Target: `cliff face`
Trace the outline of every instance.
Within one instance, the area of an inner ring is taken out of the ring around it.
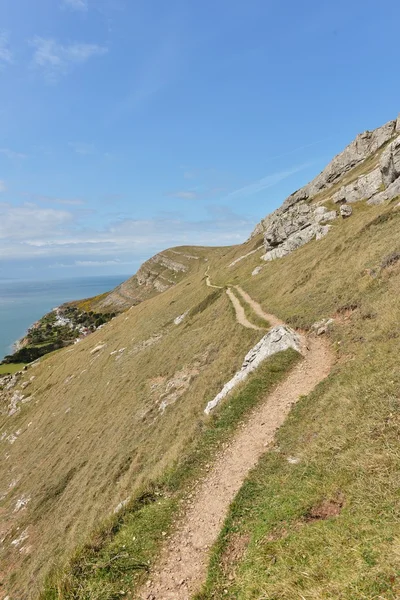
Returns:
[[[369,204],[379,204],[397,197],[400,192],[400,115],[397,120],[391,121],[373,131],[367,131],[358,135],[355,140],[331,161],[327,166],[313,181],[289,196],[279,208],[260,222],[253,232],[251,237],[263,233],[265,252],[263,259],[269,261],[286,255],[314,239],[319,240],[330,231],[330,223],[338,216],[351,216],[352,208],[343,206],[365,200]],[[335,204],[341,209],[336,213]]]
[[[204,248],[190,248],[180,247],[166,250],[154,256],[142,264],[136,274],[107,294],[96,300],[90,305],[91,310],[96,310],[100,312],[116,311],[121,312],[141,302],[169,289],[177,284],[186,276],[195,272],[203,266],[207,253]]]

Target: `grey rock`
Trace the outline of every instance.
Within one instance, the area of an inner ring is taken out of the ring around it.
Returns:
[[[229,394],[232,389],[247,378],[249,374],[255,370],[265,359],[272,355],[290,348],[300,352],[301,346],[300,338],[293,330],[286,326],[281,325],[271,329],[246,355],[241,368],[212,401],[208,402],[204,412],[208,414]]]
[[[339,203],[345,202],[352,203],[371,198],[372,196],[380,191],[383,183],[380,167],[378,167],[366,175],[360,176],[357,180],[343,187],[331,197],[334,203]]]
[[[388,186],[396,180],[400,175],[400,136],[398,136],[385,150],[382,154],[380,161],[380,168],[382,175],[382,179],[385,186]]]
[[[274,212],[282,214],[298,204],[313,197],[319,192],[330,188],[338,182],[343,175],[362,162],[377,151],[381,146],[389,141],[396,132],[400,132],[400,117],[396,120],[391,121],[373,131],[367,131],[357,136],[342,152],[338,154],[316,178],[308,184],[288,197],[280,208]],[[381,182],[377,183],[379,176],[377,172],[371,179],[368,178],[363,181],[359,182],[356,190],[348,190],[348,193],[356,192],[350,197],[360,199],[361,197],[368,198],[379,190],[375,187],[380,185]],[[250,237],[260,233],[261,229],[266,230],[265,222],[268,218],[259,223]],[[370,195],[365,196],[359,195],[366,193]]]
[[[347,218],[351,216],[353,212],[353,211],[352,207],[345,204],[342,204],[340,208],[340,214],[342,217],[343,218]]]
[[[329,211],[323,206],[315,207],[304,202],[300,202],[284,212],[280,211],[276,211],[264,220],[265,233],[264,234],[264,245],[267,253],[261,258],[266,261],[270,261],[285,256],[313,239],[320,239],[328,233],[330,225],[322,225],[327,221],[331,221],[336,219],[337,215],[336,211]]]
[[[375,195],[367,201],[367,205],[378,205],[384,203],[385,201],[389,201],[399,196],[400,196],[400,177],[392,183],[383,191]]]

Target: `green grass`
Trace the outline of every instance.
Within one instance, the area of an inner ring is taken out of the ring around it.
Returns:
[[[136,586],[148,577],[147,573],[175,519],[182,500],[202,474],[206,463],[212,460],[221,445],[229,440],[239,425],[251,411],[285,375],[299,359],[299,355],[290,349],[270,358],[249,379],[246,385],[232,395],[211,418],[198,421],[199,435],[195,438],[177,463],[158,480],[146,486],[119,515],[109,520],[97,530],[92,540],[79,551],[63,573],[55,573],[49,579],[40,599],[45,600],[56,598],[64,600],[103,600],[116,597],[122,592],[132,594]]]
[[[363,347],[354,360],[349,360],[312,394],[297,405],[278,434],[275,448],[265,456],[249,477],[233,504],[221,535],[213,550],[207,584],[197,598],[203,600],[225,597],[240,600],[264,598],[284,600],[319,599],[375,599],[396,600],[400,593],[398,551],[400,540],[400,517],[398,484],[399,462],[398,441],[400,433],[400,378],[397,359],[400,342],[385,339],[382,329],[375,334],[371,326],[365,329]],[[317,509],[327,503],[343,507],[330,517]],[[356,344],[350,332],[341,332],[335,336],[354,348]],[[398,301],[393,311],[393,325],[400,316],[400,307]],[[294,458],[298,459],[296,464],[287,461]]]
[[[201,257],[174,287],[135,306],[80,343],[47,357],[20,379],[36,377],[26,390],[35,397],[10,419],[0,412],[0,433],[21,431],[15,444],[1,441],[8,460],[0,464],[1,497],[0,508],[9,532],[0,551],[4,588],[11,597],[35,598],[50,567],[54,565],[53,582],[47,586],[48,598],[109,599],[148,576],[144,566],[155,560],[161,543],[173,526],[180,499],[226,436],[230,436],[258,394],[255,388],[242,404],[223,403],[220,413],[210,421],[204,419],[203,408],[240,367],[244,356],[263,334],[239,326],[226,293],[214,294],[203,282],[207,264],[213,283],[225,286],[239,284],[266,310],[293,326],[309,329],[316,320],[334,315],[336,323],[328,335],[339,360],[331,377],[312,395],[300,402],[279,434],[276,451],[268,453],[239,496],[214,553],[205,597],[326,600],[391,599],[396,596],[396,562],[400,545],[398,483],[400,467],[398,436],[400,384],[398,372],[400,306],[400,263],[392,258],[398,252],[399,212],[392,203],[374,208],[358,202],[350,219],[335,221],[328,237],[310,243],[285,258],[265,264],[254,254],[228,269],[232,260],[249,252],[256,240],[232,248],[193,249]],[[311,519],[318,506],[344,498],[340,514],[331,519]],[[10,542],[28,527],[32,553],[18,552]],[[32,498],[24,511],[13,512],[17,501],[24,494]],[[129,497],[129,504],[123,512],[113,516],[115,506]],[[160,400],[173,398],[164,413],[160,413]],[[179,387],[182,374],[191,377],[189,387]],[[189,311],[182,325],[174,326],[175,317]],[[224,566],[236,555],[234,573]],[[252,269],[262,263],[262,273],[252,278]],[[237,394],[252,387],[259,372]],[[286,461],[289,456],[301,459],[296,465]],[[19,483],[7,491],[16,473]],[[103,348],[91,354],[97,344]]]
[[[15,363],[11,364],[1,364],[0,367],[0,375],[13,374],[17,372],[18,371],[22,370],[25,365],[25,363]]]
[[[400,468],[398,441],[400,433],[400,378],[398,364],[400,341],[398,326],[400,319],[400,267],[397,242],[400,212],[391,205],[378,208],[356,206],[353,220],[341,223],[321,242],[312,242],[289,257],[267,264],[260,278],[249,276],[254,264],[238,265],[237,275],[246,282],[241,285],[261,304],[288,322],[306,328],[322,317],[336,316],[337,320],[329,338],[339,357],[332,375],[312,394],[298,403],[277,436],[276,447],[266,455],[250,476],[233,504],[221,535],[213,550],[207,582],[197,600],[221,599],[318,600],[393,600],[400,597],[400,573],[398,555],[400,544],[400,520],[398,483]],[[343,504],[339,514],[326,518],[312,518],[320,506]]]

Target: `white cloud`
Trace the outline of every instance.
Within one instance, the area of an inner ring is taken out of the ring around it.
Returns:
[[[71,206],[81,206],[85,204],[84,200],[77,198],[60,198],[42,195],[33,195],[32,197],[38,202],[48,204],[55,204]]]
[[[12,160],[13,159],[22,159],[26,158],[26,155],[22,153],[18,152],[16,152],[8,148],[0,148],[0,154],[2,154],[8,158]]]
[[[235,214],[228,209],[219,207],[211,207],[209,218],[197,221],[189,221],[173,215],[144,220],[126,219],[110,223],[103,228],[85,227],[83,223],[78,221],[82,216],[64,210],[41,207],[31,202],[18,207],[7,203],[0,204],[0,254],[3,260],[11,260],[26,259],[32,264],[35,259],[42,258],[64,263],[71,258],[81,262],[92,263],[115,261],[137,261],[150,256],[165,248],[178,245],[225,245],[239,243],[245,239],[254,226],[254,222]]]
[[[189,190],[187,191],[181,191],[170,193],[168,195],[175,198],[186,200],[194,200],[198,198],[198,194],[194,191]]]
[[[285,179],[311,166],[313,163],[306,163],[287,170],[270,174],[250,184],[228,194],[227,198],[240,197],[246,197],[260,192],[276,185]]]
[[[35,49],[33,59],[33,63],[35,67],[42,70],[45,76],[49,81],[54,82],[58,80],[60,76],[64,75],[74,66],[87,62],[90,58],[105,55],[108,51],[107,47],[96,44],[79,43],[75,42],[68,45],[63,45],[51,38],[45,38],[36,36],[31,42]]]
[[[7,189],[6,185],[4,180],[0,180],[0,193],[5,192]]]
[[[48,238],[49,234],[56,239],[61,235],[65,226],[72,223],[74,216],[70,213],[63,210],[57,210],[50,208],[42,208],[32,203],[28,203],[19,206],[15,206],[9,203],[0,203],[1,218],[0,221],[0,241],[21,242],[26,243],[40,241],[43,237]]]
[[[83,267],[94,266],[111,266],[121,264],[121,261],[117,260],[106,260],[102,261],[90,260],[78,260],[73,263],[77,266]]]
[[[4,32],[0,32],[0,64],[5,63],[9,64],[13,62],[13,58],[12,53],[9,47],[8,35]]]
[[[88,10],[88,0],[63,0],[63,1],[62,5],[67,8],[78,11],[85,12]]]

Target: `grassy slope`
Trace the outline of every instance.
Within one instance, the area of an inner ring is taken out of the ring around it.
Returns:
[[[267,264],[256,278],[249,275],[259,261],[256,253],[229,269],[225,266],[257,245],[258,238],[236,248],[208,250],[208,262],[213,282],[223,285],[239,283],[268,310],[296,326],[309,327],[316,319],[337,314],[340,318],[331,335],[340,359],[333,376],[311,396],[301,403],[280,433],[279,452],[269,453],[238,498],[215,553],[208,586],[202,597],[219,597],[223,589],[233,598],[371,598],[376,579],[389,589],[383,597],[394,598],[397,583],[394,565],[399,540],[394,507],[398,500],[393,482],[399,471],[397,451],[399,378],[398,373],[399,263],[380,270],[383,259],[398,249],[399,214],[390,207],[367,207],[359,203],[351,220],[336,222],[327,238],[311,243],[282,260]],[[12,422],[12,430],[23,430],[16,443],[4,449],[10,457],[1,468],[0,480],[8,482],[17,475],[22,478],[0,506],[12,525],[7,541],[17,536],[16,527],[27,528],[34,551],[29,554],[19,553],[7,543],[1,557],[6,579],[13,583],[14,592],[34,595],[51,559],[62,561],[119,502],[157,480],[192,449],[204,429],[202,411],[205,404],[240,365],[245,352],[260,335],[237,326],[225,293],[206,300],[215,291],[206,288],[201,267],[171,290],[130,310],[77,346],[48,358],[35,370],[36,378],[31,387],[40,403],[26,404]],[[166,493],[158,502],[135,501],[127,514],[128,528],[113,527],[89,549],[90,560],[116,578],[112,585],[125,581],[125,565],[109,563],[125,534],[138,530],[144,549],[137,560],[148,560],[160,545],[162,529],[176,508],[174,497]],[[160,392],[182,369],[199,371],[187,392],[161,416],[158,409]],[[226,552],[238,527],[249,544],[237,561],[234,583],[224,567]],[[344,508],[337,519],[309,519],[312,509],[324,500],[343,498]],[[113,596],[103,581],[95,578],[92,589],[74,597],[100,600]],[[32,497],[27,509],[12,515],[16,500],[25,494]],[[162,340],[138,352],[138,344],[163,331]],[[189,309],[193,311],[179,327],[173,326],[173,318]],[[174,477],[166,489],[174,493],[186,480]],[[73,566],[79,571],[89,555],[84,552]],[[93,356],[89,351],[102,341],[108,346]],[[296,466],[286,462],[288,454],[302,458]],[[110,352],[126,347],[118,360]],[[156,537],[152,523],[158,523]]]
[[[244,247],[230,249],[222,260],[214,260],[210,271],[213,281],[222,285],[239,283],[268,310],[297,326],[308,327],[319,318],[336,315],[337,321],[331,337],[339,359],[332,376],[310,396],[301,402],[280,432],[276,450],[267,454],[239,495],[214,552],[207,586],[199,598],[322,598],[355,598],[397,598],[397,551],[399,539],[396,481],[399,469],[397,447],[400,408],[398,401],[400,382],[397,365],[399,345],[396,329],[400,314],[399,288],[400,280],[400,263],[381,269],[385,257],[396,251],[400,216],[393,206],[371,208],[358,204],[351,220],[336,222],[333,232],[323,240],[308,245],[285,259],[267,264],[259,277],[248,276],[258,261],[253,255],[227,271],[226,264],[249,249],[250,242]],[[81,591],[76,582],[71,586],[76,598],[105,599],[118,588],[128,589],[124,564],[113,567],[109,560],[129,548],[129,555],[146,562],[155,554],[176,509],[175,483],[171,489],[162,487],[162,504],[153,503],[141,510],[128,511],[125,524],[103,544],[84,550],[69,575],[78,569]],[[318,518],[320,508],[342,504],[340,516],[329,519]],[[94,564],[107,566],[89,578],[88,570]],[[128,569],[129,578],[141,580],[144,572]],[[141,538],[141,550],[127,541]],[[287,461],[290,456],[301,459],[297,465]],[[64,590],[63,594],[52,596],[70,598],[72,593]],[[178,478],[178,491],[184,482]],[[84,564],[84,577],[79,570]]]
[[[0,464],[1,493],[9,492],[1,502],[2,518],[7,535],[0,556],[5,581],[16,597],[34,597],[50,564],[64,560],[115,507],[150,480],[157,479],[183,452],[201,426],[204,407],[241,364],[244,355],[259,337],[257,333],[237,325],[227,297],[206,287],[204,276],[200,271],[158,297],[146,301],[120,316],[75,346],[47,357],[37,366],[30,368],[24,376],[27,381],[34,373],[35,379],[23,393],[33,395],[33,400],[22,406],[21,412],[11,417],[1,416],[0,432],[20,432],[16,443],[0,442],[2,451],[8,458]],[[171,400],[175,388],[179,392],[183,376],[191,377],[190,387],[162,415],[159,409],[162,394]],[[27,528],[29,539],[21,553],[10,542]],[[17,501],[23,497],[30,498],[27,508],[14,512]],[[178,327],[172,320],[188,310],[192,311]],[[209,249],[209,255],[217,258],[222,251]],[[92,355],[91,351],[99,344],[107,345]],[[14,488],[7,489],[13,480],[18,480]]]
[[[73,303],[79,308],[87,311],[92,310],[100,312],[122,311],[147,299],[157,296],[160,292],[152,282],[166,286],[175,285],[189,276],[203,270],[204,260],[210,254],[210,248],[182,246],[166,250],[147,261],[142,265],[139,271],[142,275],[151,273],[151,282],[140,285],[136,274],[118,286],[114,290],[98,296]],[[176,271],[161,262],[154,260],[161,256],[183,266],[185,271]],[[215,248],[214,250],[217,254],[221,249]]]
[[[382,269],[386,257],[399,250],[400,211],[389,207],[369,208],[358,204],[353,219],[335,224],[335,231],[319,243],[312,243],[283,260],[268,264],[260,277],[249,278],[242,286],[267,308],[292,323],[306,328],[319,318],[336,315],[337,321],[331,336],[340,360],[327,382],[297,406],[278,435],[275,451],[268,453],[251,475],[235,502],[213,554],[208,582],[199,598],[276,599],[394,599],[400,596],[399,564],[400,524],[398,481],[399,474],[400,386],[398,359],[400,348],[398,325],[400,318],[400,261]],[[251,265],[239,265],[233,277],[245,278]],[[223,282],[227,274],[220,271],[219,281]],[[295,465],[287,460],[291,456],[299,460]]]

